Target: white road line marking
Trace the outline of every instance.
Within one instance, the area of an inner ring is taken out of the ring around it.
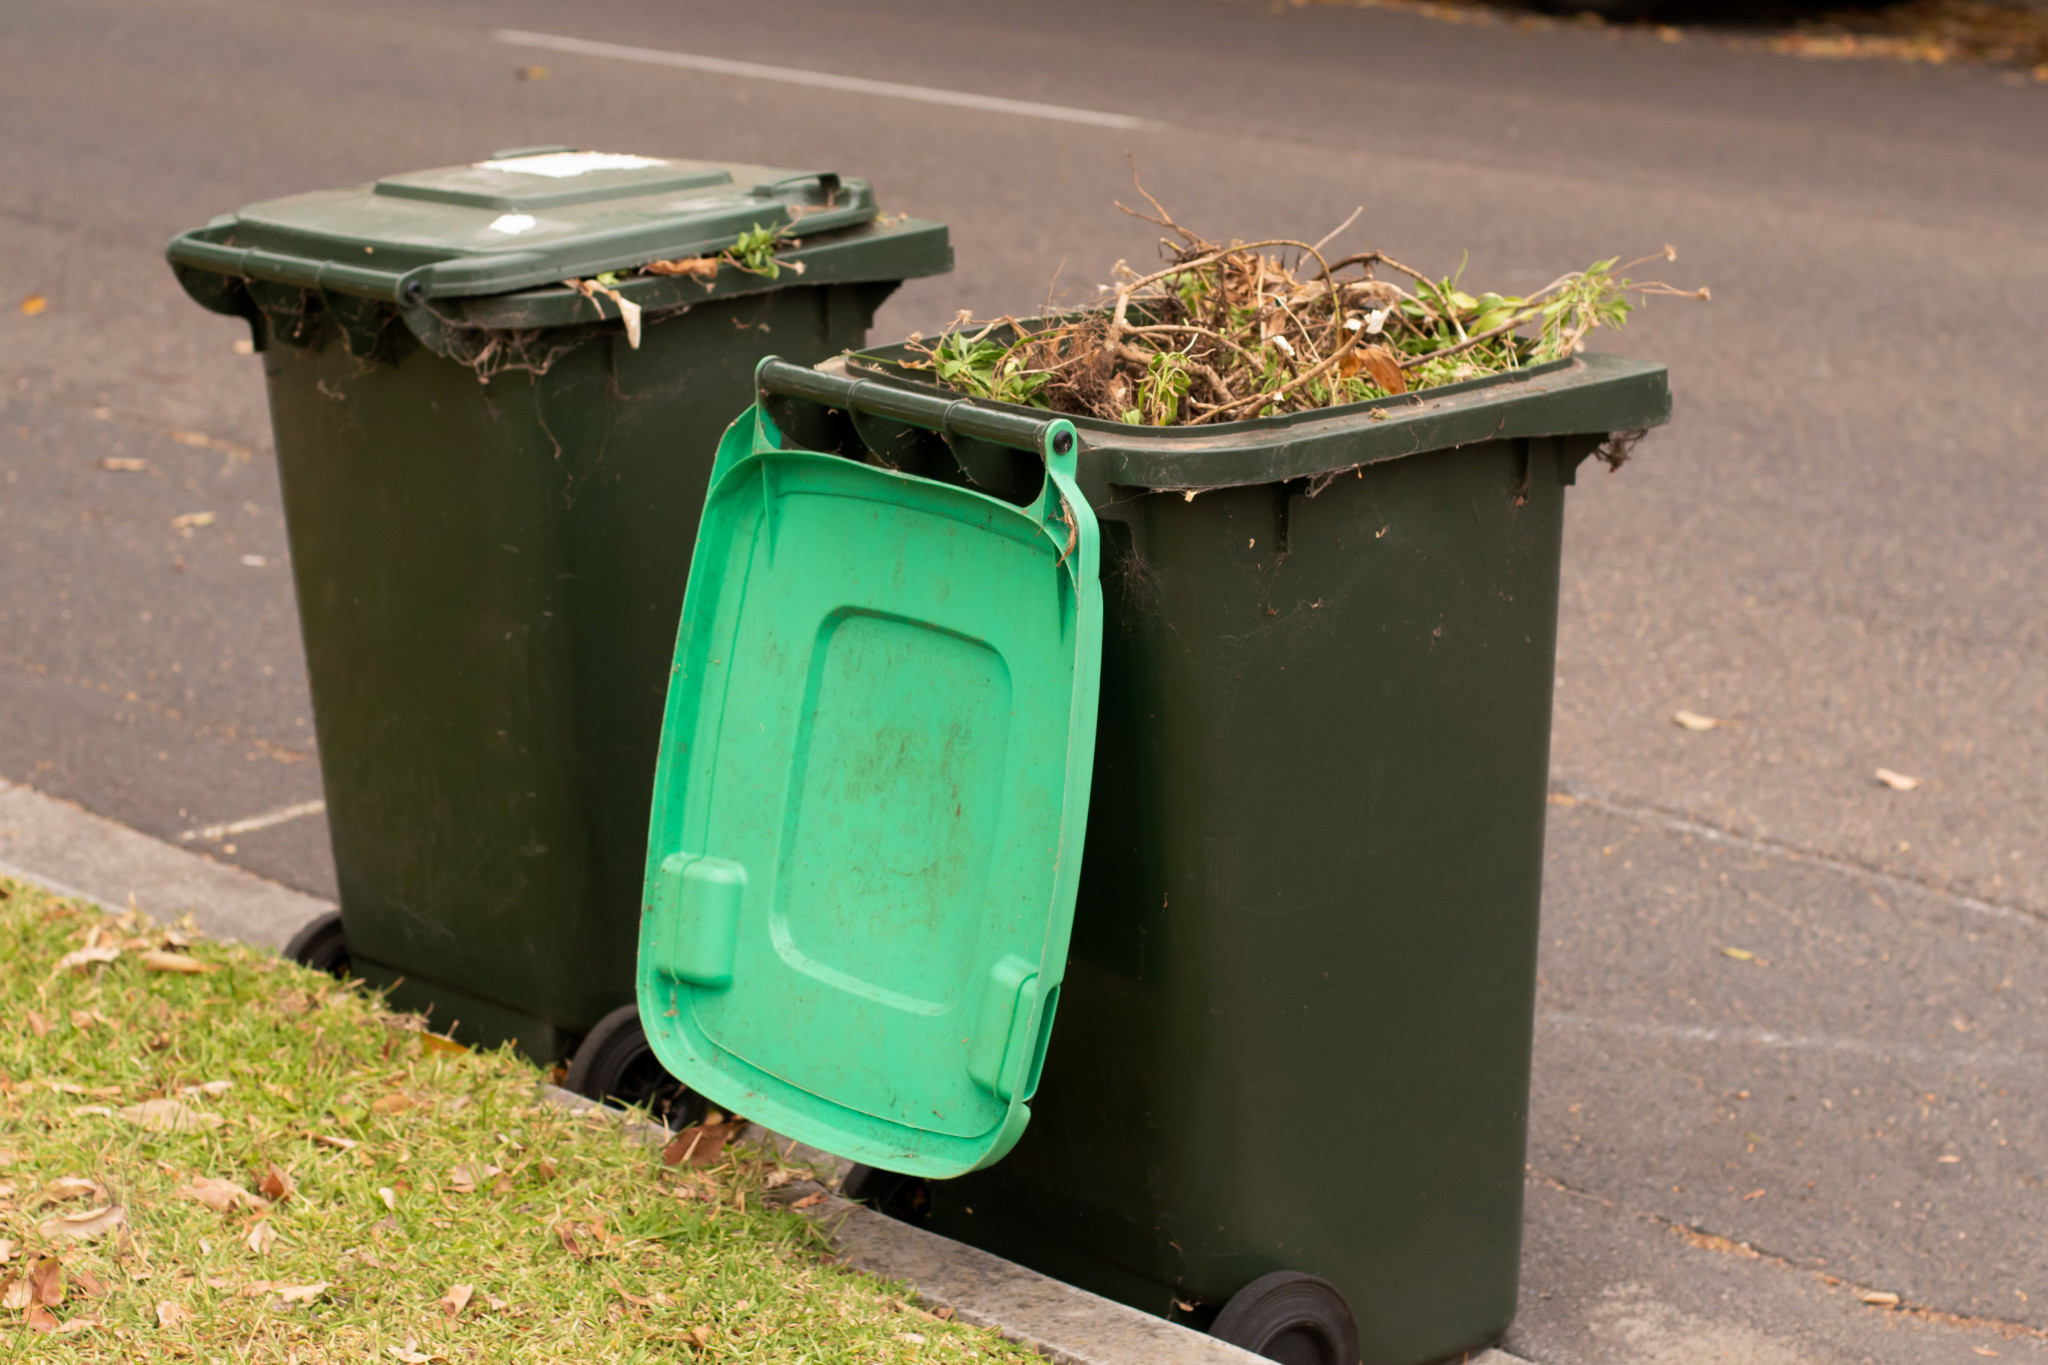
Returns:
[[[231,822],[206,826],[184,832],[178,836],[181,843],[198,839],[213,841],[274,826],[308,816],[323,813],[327,809],[323,799],[298,804]]]
[[[731,76],[772,81],[1028,117],[1125,130],[1143,130],[1161,127],[1154,121],[1121,114],[1019,100],[684,53],[513,30],[494,30],[491,37],[500,43]]]
[[[1778,1050],[1831,1052],[1865,1056],[1887,1063],[1902,1061],[1952,1068],[2015,1066],[2033,1068],[2048,1065],[2048,1055],[2012,1051],[1978,1051],[1962,1052],[1868,1039],[1790,1034],[1761,1028],[1670,1025],[1609,1021],[1566,1012],[1551,1011],[1538,1014],[1539,1021],[1547,1026],[1575,1032],[1683,1042],[1748,1045]]]
[[[1789,862],[1815,866],[1888,889],[1925,895],[1979,914],[2041,927],[2044,917],[2036,911],[1997,904],[1946,889],[1926,881],[1885,872],[1832,855],[1810,851],[1766,839],[1749,837],[1652,807],[1609,798],[1600,793],[1559,783],[1551,790],[1570,797],[1577,804],[1608,811],[1628,819],[1692,835],[1711,843],[1737,848]]]

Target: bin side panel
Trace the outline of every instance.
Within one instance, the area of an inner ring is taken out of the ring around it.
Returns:
[[[1032,1127],[1001,1166],[933,1189],[936,1225],[1147,1310],[1205,1321],[1228,1295],[1270,1269],[1301,1269],[1330,1278],[1352,1303],[1371,1365],[1429,1361],[1498,1337],[1515,1307],[1563,493],[1553,471],[1528,471],[1525,443],[1498,442],[1373,465],[1308,497],[1299,483],[1145,498],[1130,533],[1106,535],[1104,679],[1094,798],[1068,979]]]
[[[332,326],[312,345],[271,344],[264,355],[343,913],[353,954],[431,1000],[438,984],[449,998],[431,1017],[444,1028],[465,999],[480,999],[550,1026],[539,1029],[471,1018],[462,1031],[469,1042],[572,1040],[610,1009],[631,1001],[649,797],[667,678],[692,544],[719,432],[752,401],[752,367],[768,352],[812,362],[860,342],[885,285],[790,289],[707,304],[650,324],[637,351],[611,333],[585,338],[538,373],[506,369],[482,384],[471,368],[414,346],[391,358],[357,358]]]

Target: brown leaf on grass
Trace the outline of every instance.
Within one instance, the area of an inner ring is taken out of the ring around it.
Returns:
[[[119,958],[121,951],[117,946],[88,946],[65,954],[58,959],[52,971],[52,976],[67,970],[85,970],[96,964],[111,963]]]
[[[339,1136],[309,1132],[304,1135],[313,1142],[339,1150],[345,1151],[354,1149],[358,1145],[356,1141]]]
[[[650,262],[641,267],[645,272],[662,276],[692,278],[707,282],[716,279],[721,262],[715,257],[692,257]]]
[[[9,1239],[0,1238],[0,1265],[11,1260],[15,1249],[15,1243]]]
[[[187,1095],[217,1097],[226,1094],[232,1087],[232,1081],[221,1079],[181,1087],[180,1093]]]
[[[474,1285],[459,1284],[449,1287],[437,1302],[446,1317],[457,1318],[469,1304],[475,1292]]]
[[[47,1308],[40,1304],[30,1306],[25,1323],[31,1330],[44,1333],[55,1333],[61,1329],[62,1324]]]
[[[125,1218],[125,1211],[120,1205],[96,1208],[80,1213],[48,1219],[39,1225],[38,1232],[45,1238],[65,1237],[75,1240],[90,1240],[98,1238],[121,1224]]]
[[[83,1177],[67,1176],[58,1179],[45,1186],[28,1205],[33,1208],[40,1208],[80,1199],[104,1200],[108,1193],[105,1187],[97,1182]]]
[[[88,1269],[81,1267],[72,1271],[71,1282],[80,1294],[86,1297],[102,1297],[107,1291],[107,1286],[102,1282]]]
[[[155,1312],[160,1330],[171,1330],[181,1325],[197,1320],[197,1315],[180,1303],[173,1301],[163,1301],[156,1304]]]
[[[65,1297],[65,1282],[61,1260],[57,1257],[51,1256],[39,1259],[28,1273],[31,1287],[30,1302],[53,1306],[61,1304]]]
[[[711,1329],[706,1326],[700,1325],[689,1328],[686,1334],[695,1347],[700,1350],[704,1349],[708,1346],[711,1339]]]
[[[58,1334],[69,1334],[93,1329],[104,1325],[98,1317],[88,1315],[76,1317],[62,1322],[57,1327]]]
[[[805,1196],[791,1203],[789,1207],[798,1210],[810,1208],[824,1201],[826,1196],[822,1190]]]
[[[1408,387],[1405,372],[1401,370],[1393,351],[1387,347],[1379,345],[1361,345],[1352,352],[1359,357],[1361,366],[1376,385],[1390,394],[1406,394]]]
[[[187,1132],[220,1127],[225,1121],[220,1115],[190,1107],[180,1098],[156,1098],[117,1110],[119,1116],[148,1130],[168,1132]]]
[[[369,1107],[372,1112],[383,1115],[390,1115],[402,1112],[413,1107],[414,1101],[402,1092],[392,1092],[376,1099]]]
[[[0,1308],[16,1312],[27,1309],[34,1301],[34,1289],[32,1281],[24,1275],[14,1275],[7,1278],[0,1286]]]
[[[295,1184],[291,1175],[272,1163],[259,1183],[260,1193],[274,1202],[282,1202],[295,1193]]]
[[[728,1143],[736,1138],[745,1125],[744,1120],[733,1119],[720,1123],[699,1124],[680,1130],[663,1149],[662,1159],[666,1165],[673,1166],[686,1163],[699,1168],[716,1165]]]
[[[312,1302],[329,1288],[327,1281],[297,1286],[283,1281],[257,1280],[239,1283],[220,1277],[209,1277],[205,1284],[214,1289],[252,1297],[275,1295],[284,1302]]]
[[[260,1210],[269,1208],[269,1202],[232,1181],[204,1176],[193,1178],[188,1184],[173,1191],[179,1197],[194,1199],[223,1214],[229,1213],[242,1206]]]
[[[573,1224],[561,1223],[553,1226],[553,1233],[565,1251],[570,1255],[578,1259],[585,1259],[587,1255],[577,1235],[577,1230]]]
[[[140,953],[139,960],[147,970],[160,973],[203,974],[211,972],[215,968],[185,953],[156,950]]]
[[[52,1026],[42,1015],[32,1010],[26,1010],[25,1014],[27,1022],[35,1036],[40,1037],[48,1036]]]
[[[277,1240],[277,1233],[267,1219],[259,1219],[250,1229],[244,1240],[249,1251],[259,1256],[265,1255]]]
[[[537,1178],[545,1182],[554,1180],[559,1172],[559,1165],[553,1158],[543,1157],[536,1163],[534,1168]]]

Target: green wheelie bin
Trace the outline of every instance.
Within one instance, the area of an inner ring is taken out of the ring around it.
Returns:
[[[808,367],[764,362],[757,406],[724,437],[685,607],[654,802],[638,988],[657,1055],[717,1105],[856,1161],[855,1192],[945,1234],[1284,1361],[1416,1365],[1484,1347],[1507,1330],[1516,1302],[1564,493],[1589,457],[1626,450],[1612,435],[1666,422],[1671,403],[1662,366],[1594,354],[1390,399],[1212,427],[1144,429],[961,398],[889,363],[901,350]]]
[[[877,306],[904,280],[951,269],[944,225],[880,214],[870,183],[823,172],[542,147],[501,151],[482,161],[259,203],[174,239],[167,253],[182,286],[205,307],[248,320],[267,380],[340,896],[339,915],[309,925],[292,947],[299,958],[365,978],[470,1043],[511,1042],[546,1063],[576,1051],[570,1081],[587,1092],[646,1099],[667,1080],[652,1062],[633,1007],[633,970],[649,792],[690,548],[718,432],[750,400],[753,367],[768,352],[818,360],[862,343]]]

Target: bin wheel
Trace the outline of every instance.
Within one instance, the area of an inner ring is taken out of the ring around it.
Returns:
[[[708,1108],[704,1098],[671,1076],[657,1059],[643,1029],[636,1006],[629,1004],[609,1012],[591,1029],[573,1055],[563,1086],[583,1097],[645,1107],[655,1119],[674,1129],[700,1122]]]
[[[864,1164],[854,1164],[840,1182],[840,1193],[848,1200],[862,1204],[899,1221],[922,1227],[930,1222],[931,1203],[928,1184],[923,1178],[883,1170]]]
[[[1340,1293],[1328,1281],[1299,1271],[1275,1271],[1255,1280],[1229,1299],[1210,1328],[1210,1335],[1285,1365],[1356,1365],[1360,1358],[1359,1334],[1352,1314]]]
[[[345,980],[349,975],[353,964],[340,911],[332,911],[314,918],[299,929],[284,947],[284,956],[304,966]]]

